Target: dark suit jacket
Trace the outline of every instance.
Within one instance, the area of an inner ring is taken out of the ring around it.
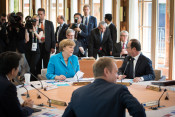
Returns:
[[[125,117],[125,109],[127,108],[130,114],[134,117],[146,117],[144,109],[141,105],[137,100],[137,99],[132,96],[128,90],[126,86],[113,83],[110,83],[102,79],[96,79],[94,82],[88,85],[82,87],[74,91],[72,95],[71,101],[65,111],[63,115],[63,117]]]
[[[87,47],[87,40],[86,40],[88,35],[87,26],[86,26],[82,24],[80,24],[79,28],[81,29],[81,33],[78,33],[77,37],[77,41],[81,42],[82,45],[85,50]]]
[[[81,53],[81,50],[80,52],[79,47],[82,47],[81,43],[79,41],[75,40],[76,47],[75,45],[73,55],[76,55],[78,57],[84,57],[85,55]]]
[[[153,80],[155,79],[155,76],[152,65],[152,61],[141,53],[137,61],[135,68],[135,77],[143,77],[144,79],[144,81]],[[119,69],[119,74],[123,73],[127,64],[128,59],[129,61],[130,56],[127,56],[124,60],[124,61],[122,65]],[[126,75],[126,78],[130,78],[129,73],[130,69],[128,68],[130,68],[130,64],[129,63],[124,74]]]
[[[113,48],[113,43],[111,37],[110,31],[109,28],[106,28],[106,31],[104,33],[102,43],[101,40],[101,36],[98,28],[96,28],[91,31],[91,35],[89,40],[88,51],[88,56],[94,56],[92,57],[97,58],[97,54],[99,54],[101,56],[109,56],[109,54],[107,50],[108,46],[109,47],[111,52]],[[102,50],[100,52],[99,50],[101,46]]]
[[[31,108],[27,107],[21,107],[21,106],[17,97],[17,93],[16,88],[10,81],[8,81],[6,76],[4,75],[0,75],[0,116],[3,117],[22,117],[31,115],[33,112],[33,111]]]
[[[111,37],[113,41],[113,44],[115,44],[117,39],[117,31],[116,27],[112,22],[109,26],[110,31],[111,33]]]
[[[117,43],[115,43],[113,49],[113,56],[116,57],[120,57],[120,54],[122,50],[121,42]]]
[[[53,23],[51,21],[45,20],[45,48],[49,53],[51,49],[51,48],[55,48],[55,42],[54,29]]]
[[[68,26],[65,22],[61,29],[59,34],[59,38],[57,42],[57,38],[58,34],[57,35],[58,31],[58,30],[60,26],[57,27],[55,34],[55,39],[56,43],[58,43],[64,39],[66,39],[66,31],[68,28]]]
[[[96,17],[93,16],[89,16],[88,29],[88,36],[90,34],[91,30],[97,27],[97,21]],[[83,24],[84,17],[83,15],[82,22]]]

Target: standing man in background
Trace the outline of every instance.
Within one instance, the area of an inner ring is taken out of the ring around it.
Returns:
[[[107,27],[109,27],[111,35],[111,38],[113,42],[113,49],[115,45],[117,40],[117,31],[116,27],[112,22],[112,14],[105,14],[105,22],[107,23]],[[109,51],[111,49],[108,48],[107,50]]]
[[[88,33],[87,30],[87,26],[80,22],[82,22],[82,15],[79,13],[75,13],[74,16],[74,23],[70,26],[72,30],[73,29],[75,32],[75,39],[80,42],[84,49],[85,51],[87,48],[87,37]]]
[[[55,43],[54,28],[53,23],[51,21],[45,20],[45,9],[41,8],[38,9],[38,14],[40,18],[40,23],[39,28],[43,29],[43,35],[41,39],[39,40],[40,54],[40,59],[37,66],[37,74],[40,74],[41,73],[42,65],[42,59],[43,61],[43,67],[46,68],[47,68],[48,63],[50,58],[50,53],[54,53],[55,51]]]
[[[92,30],[92,29],[97,28],[97,21],[96,17],[90,15],[90,5],[84,5],[83,9],[84,15],[82,18],[82,23],[87,26],[88,30],[88,35],[86,41],[87,39],[87,47],[88,49],[88,44],[90,36],[90,34]]]
[[[66,30],[68,29],[68,25],[65,23],[65,19],[63,15],[59,15],[57,18],[57,22],[59,25],[56,29],[55,37],[56,43],[56,53],[60,52],[59,51],[59,46],[58,48],[59,42],[60,42],[64,39],[66,39]]]
[[[88,52],[88,56],[91,57],[97,58],[97,54],[100,57],[104,56],[108,56],[112,55],[113,43],[111,37],[110,31],[105,22],[103,21],[102,20],[99,24],[98,28],[93,29],[91,32],[91,34],[89,40]],[[110,48],[110,49],[108,52],[107,49]]]
[[[84,15],[82,18],[82,22],[85,26],[86,24],[88,28],[88,35],[90,35],[91,30],[97,27],[97,21],[96,17],[92,16],[90,16],[90,6],[88,5],[84,5],[83,9]]]

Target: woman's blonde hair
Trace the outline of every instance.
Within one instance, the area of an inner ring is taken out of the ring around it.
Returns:
[[[39,18],[40,17],[36,14],[34,14],[32,18],[33,19]]]
[[[66,39],[62,40],[59,44],[59,51],[62,52],[64,47],[69,46],[75,46],[76,45],[74,41],[69,39]]]

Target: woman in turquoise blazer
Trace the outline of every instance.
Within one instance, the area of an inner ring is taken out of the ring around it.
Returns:
[[[61,41],[59,45],[59,49],[60,53],[57,54],[52,56],[51,57],[48,64],[46,78],[47,76],[47,79],[64,80],[67,78],[71,78],[74,77],[75,73],[80,70],[78,58],[77,56],[73,55],[75,44],[75,42],[71,40],[67,39],[65,39]]]

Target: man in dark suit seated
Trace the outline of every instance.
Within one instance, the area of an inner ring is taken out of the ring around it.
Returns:
[[[89,39],[88,52],[88,56],[91,57],[97,58],[97,53],[99,57],[105,56],[109,56],[112,55],[113,43],[111,37],[110,31],[105,22],[103,21],[102,20],[99,24],[98,28],[96,28],[91,31],[91,35]],[[108,47],[111,50],[107,51]]]
[[[57,23],[60,24],[56,29],[55,35],[56,43],[56,53],[58,53],[59,47],[58,46],[60,41],[63,41],[61,40],[66,39],[66,30],[68,29],[68,25],[65,23],[65,19],[63,15],[59,15],[57,18]]]
[[[75,31],[72,29],[67,29],[66,34],[67,39],[70,39],[74,41],[76,45],[74,48],[73,56],[74,55],[75,55],[79,57],[84,57],[85,56],[85,52],[83,47],[82,46],[80,42],[74,39]]]
[[[114,57],[118,57],[127,56],[128,53],[126,49],[128,41],[128,32],[124,30],[120,32],[120,42],[119,43],[115,43],[113,49],[113,55]]]
[[[117,66],[115,62],[112,58],[103,57],[98,60],[93,66],[93,71],[95,79],[96,80],[92,83],[88,85],[82,87],[74,91],[72,95],[71,101],[65,111],[63,115],[63,117],[125,117],[125,112],[126,108],[127,108],[130,115],[134,117],[144,117],[146,116],[145,111],[143,107],[138,101],[128,90],[126,86],[122,85],[116,84],[116,81],[118,76],[117,71],[118,71]]]
[[[85,51],[87,48],[87,39],[86,41],[88,34],[87,26],[81,23],[82,19],[82,15],[79,13],[75,13],[74,16],[74,24],[73,24],[70,26],[72,30],[73,29],[75,32],[75,40],[76,38],[78,42],[79,41],[82,45]]]
[[[20,105],[17,95],[16,87],[11,82],[11,80],[17,76],[19,67],[19,62],[21,58],[21,55],[15,52],[5,52],[0,54],[0,116],[3,117],[23,117],[31,115],[34,111],[30,108],[33,106],[33,101],[30,99],[29,99],[25,101],[24,100],[23,107]]]
[[[124,61],[122,65],[120,69],[119,67],[119,74],[123,74],[121,75],[119,75],[119,79],[126,78],[124,77],[131,79],[133,79],[134,82],[146,81],[150,80],[154,80],[155,78],[155,76],[152,65],[152,61],[141,53],[141,46],[140,42],[136,39],[132,39],[128,42],[127,46],[128,56],[124,60]]]

